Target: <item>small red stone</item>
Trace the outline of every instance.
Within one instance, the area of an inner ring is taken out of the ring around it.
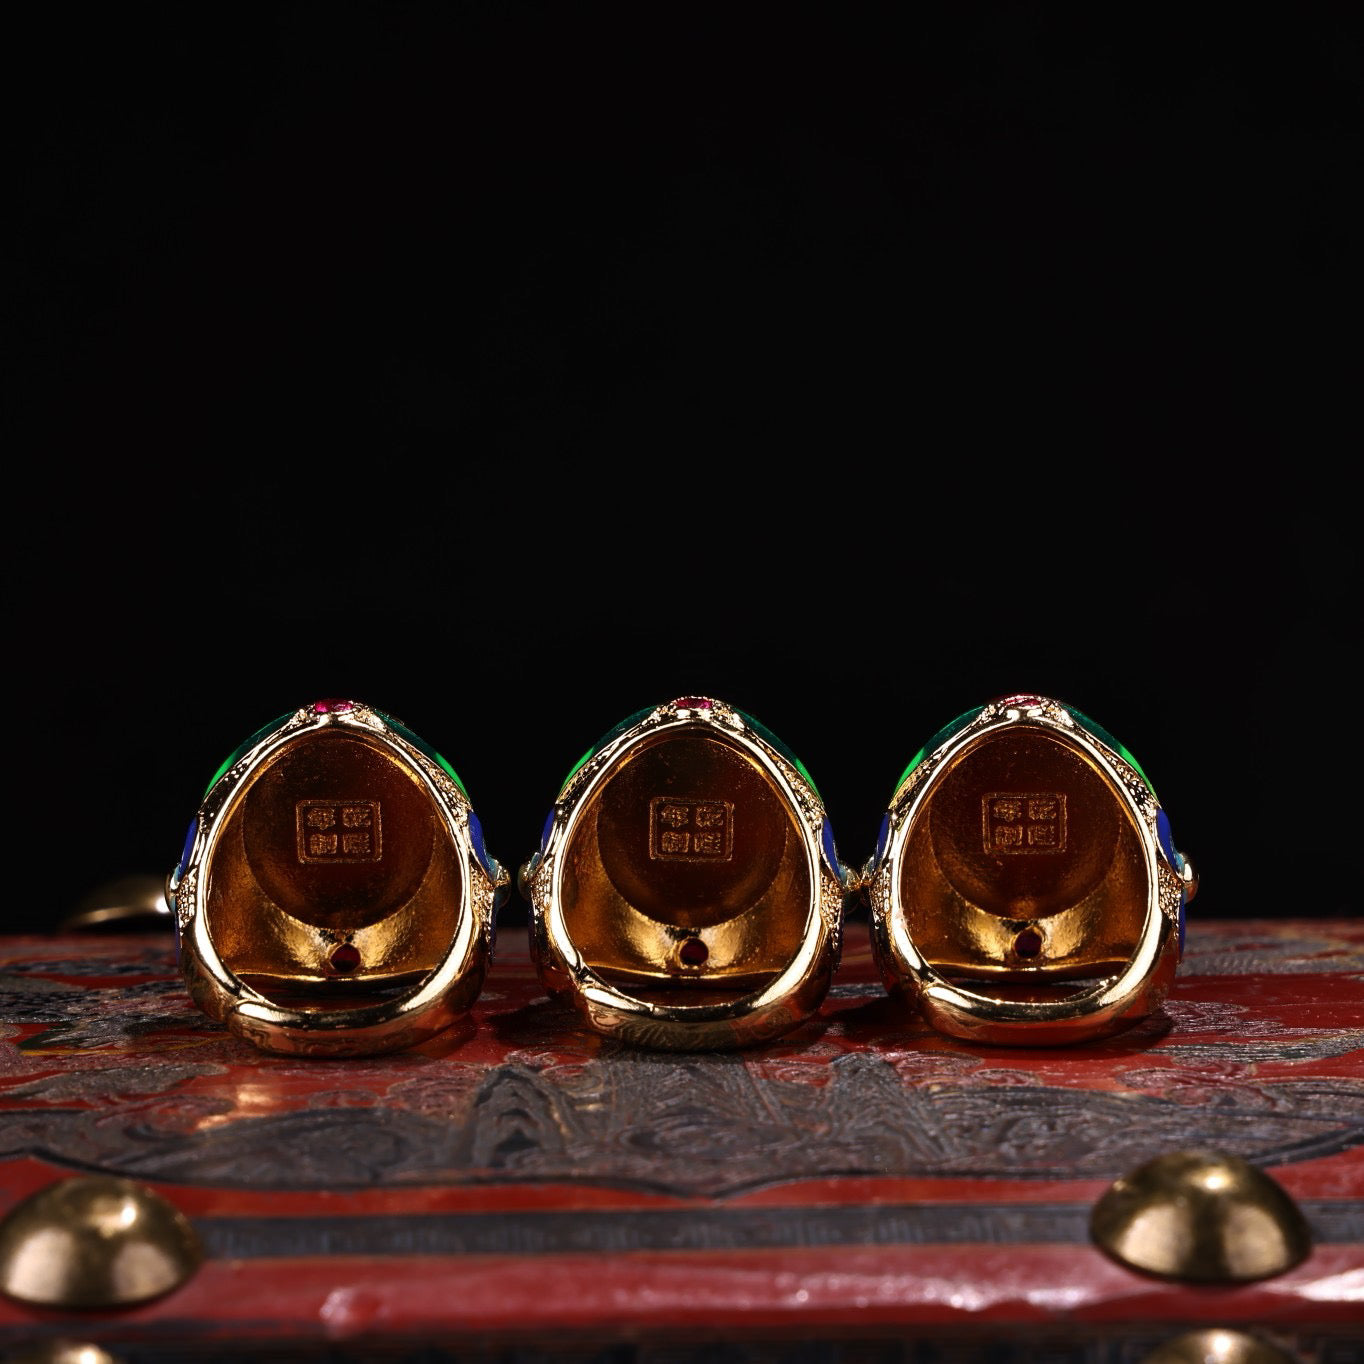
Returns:
[[[689,966],[700,966],[708,959],[709,953],[707,946],[703,941],[697,938],[692,938],[683,942],[678,953],[681,962]]]
[[[354,703],[350,700],[334,698],[327,698],[314,703],[312,707],[313,711],[318,714],[337,713],[347,712],[354,708]]]
[[[334,950],[329,959],[332,969],[341,974],[348,974],[356,970],[361,964],[361,955],[356,947],[348,943],[343,943]]]
[[[1042,951],[1043,941],[1041,933],[1036,928],[1028,928],[1019,932],[1013,941],[1013,951],[1019,958],[1028,959],[1036,957]]]
[[[712,707],[712,703],[709,698],[689,696],[676,698],[673,705],[678,709],[709,711]]]
[[[1007,696],[999,699],[997,703],[1001,708],[1031,709],[1043,704],[1044,698],[1036,694],[1028,693],[1021,693]]]

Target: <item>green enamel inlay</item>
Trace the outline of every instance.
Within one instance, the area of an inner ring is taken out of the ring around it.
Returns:
[[[470,800],[468,790],[456,771],[444,756],[437,751],[433,749],[430,755],[454,782],[464,796],[466,800]]]
[[[259,729],[233,750],[220,766],[208,783],[204,792],[205,797],[231,767],[247,752],[290,719],[294,712],[289,712]]]
[[[597,744],[587,749],[569,771],[560,787],[566,786],[599,749],[603,744]]]
[[[581,756],[569,771],[561,784],[561,792],[589,760],[623,733],[640,723],[656,709],[653,705],[640,710],[627,717],[615,725],[609,730]]]
[[[822,800],[816,784],[805,766],[789,747],[769,729],[746,712],[737,712],[750,727],[794,767],[818,797]]]
[[[1127,748],[1118,742],[1103,726],[1099,725],[1078,709],[1063,702],[1073,718],[1115,752],[1136,771],[1154,797],[1154,787],[1141,766]]]
[[[902,772],[894,787],[897,792],[908,777],[923,760],[928,752],[927,745],[919,749]]]
[[[983,711],[985,707],[981,705],[963,713],[937,731],[911,759],[897,781],[894,789],[897,793],[914,769],[930,754],[976,719]]]
[[[375,712],[387,725],[439,766],[454,782],[466,799],[470,799],[468,791],[455,769],[442,754],[401,722],[386,713],[376,710]]]

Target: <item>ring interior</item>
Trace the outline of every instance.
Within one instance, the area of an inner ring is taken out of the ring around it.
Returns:
[[[627,995],[663,1004],[725,1003],[760,990],[789,966],[803,944],[812,907],[812,887],[803,834],[788,799],[762,765],[740,744],[709,731],[685,730],[650,737],[623,753],[580,811],[564,853],[559,895],[564,928],[587,965],[609,985]]]
[[[371,736],[328,727],[297,736],[258,766],[227,815],[206,870],[205,917],[207,931],[223,965],[244,984],[281,1008],[356,1008],[408,990],[440,964],[452,940],[463,895],[464,870],[456,848],[432,796],[403,757]]]
[[[907,932],[925,961],[949,981],[968,987],[976,981],[1009,999],[1038,1000],[1058,998],[1123,969],[1135,954],[1145,925],[1148,899],[1143,843],[1136,821],[1113,776],[1082,747],[1049,730],[1014,727],[984,734],[937,773],[905,840],[900,862],[899,895]]]

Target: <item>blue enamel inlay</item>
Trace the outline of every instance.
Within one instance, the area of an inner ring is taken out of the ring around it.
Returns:
[[[1162,851],[1170,864],[1178,869],[1181,860],[1173,841],[1169,820],[1163,808],[1157,811],[1156,824],[1157,838]]]
[[[468,825],[471,845],[476,856],[485,873],[492,879],[495,875],[492,865],[492,861],[486,849],[482,825],[472,807],[468,812]]]
[[[847,879],[837,853],[832,828],[830,821],[826,818],[823,823],[821,837],[821,847],[824,862],[830,871],[842,882]]]
[[[190,822],[184,841],[179,861],[173,871],[170,884],[172,889],[178,887],[191,856],[197,837],[199,820],[197,812]]]
[[[1185,859],[1175,846],[1168,817],[1163,809],[1157,810],[1156,823],[1157,839],[1162,852],[1170,864],[1182,879],[1185,865]],[[1186,924],[1187,887],[1182,885],[1178,916],[1178,944],[1179,956],[1181,960],[1184,952]]]
[[[542,856],[547,849],[557,814],[557,806],[552,806],[549,811],[542,828],[542,833],[539,849]]]
[[[883,816],[878,834],[874,858],[874,865],[879,866],[887,852],[891,828],[891,818],[888,810]]]

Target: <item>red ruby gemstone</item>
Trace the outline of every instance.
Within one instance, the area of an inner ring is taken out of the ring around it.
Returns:
[[[701,966],[708,958],[709,952],[705,943],[696,937],[683,942],[679,950],[679,959],[685,964],[691,966]]]
[[[711,701],[706,697],[678,697],[673,703],[676,708],[688,710],[709,710],[713,707]]]
[[[1042,704],[1044,698],[1036,694],[1026,693],[1019,693],[1000,698],[997,704],[1003,708],[1032,708]]]
[[[332,969],[341,974],[348,974],[356,970],[361,964],[361,956],[357,948],[351,944],[343,943],[334,950],[329,959]]]
[[[350,700],[335,698],[327,698],[314,703],[312,707],[313,711],[318,714],[337,713],[347,712],[354,708],[354,703]]]

